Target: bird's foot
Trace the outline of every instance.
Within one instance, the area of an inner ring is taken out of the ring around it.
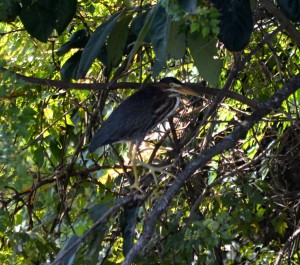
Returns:
[[[130,190],[138,190],[141,194],[145,194],[145,192],[140,188],[139,183],[137,179],[135,179],[134,183],[130,185]]]
[[[170,177],[176,178],[177,177],[173,174],[165,170],[170,165],[165,166],[161,166],[161,167],[151,165],[139,160],[137,160],[136,163],[149,170],[149,171],[152,175],[154,179],[156,186],[158,186],[158,180],[157,182],[156,172],[158,172],[162,174],[166,174],[168,176],[172,176]]]

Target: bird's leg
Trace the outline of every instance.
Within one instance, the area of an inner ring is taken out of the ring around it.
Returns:
[[[165,170],[170,165],[160,167],[148,164],[138,159],[137,160],[138,153],[138,149],[141,142],[141,141],[136,140],[135,144],[131,143],[129,151],[129,158],[132,162],[132,165],[134,177],[134,183],[130,185],[130,189],[136,189],[142,193],[144,193],[144,191],[140,188],[139,183],[139,178],[137,169],[137,165],[141,165],[144,168],[149,170],[154,179],[155,185],[158,186],[158,181],[156,176],[156,172],[162,173],[172,177],[177,178],[173,174]]]
[[[173,174],[165,170],[165,169],[169,167],[169,165],[165,166],[157,166],[149,164],[141,160],[137,160],[136,163],[137,164],[141,165],[144,169],[148,169],[151,175],[152,175],[156,186],[158,186],[158,181],[156,176],[156,172],[162,173],[172,177],[177,178]]]
[[[133,173],[134,175],[134,183],[130,185],[130,189],[136,189],[142,193],[144,193],[140,187],[139,188],[139,183],[138,178],[139,178],[137,170],[137,165],[136,160],[137,162],[136,155],[137,157],[139,143],[136,142],[134,145],[133,141],[130,145],[129,154],[129,158],[132,162]]]

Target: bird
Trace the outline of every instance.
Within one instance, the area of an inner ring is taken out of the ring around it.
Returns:
[[[134,142],[138,145],[150,131],[169,117],[174,113],[179,104],[180,100],[178,96],[181,94],[199,96],[199,94],[184,84],[174,77],[165,77],[157,83],[147,85],[130,96],[121,103],[102,124],[102,126],[96,132],[90,143],[88,150],[91,153],[95,152],[101,146],[123,142]]]
[[[178,106],[180,101],[179,95],[184,94],[196,96],[200,95],[174,77],[165,77],[157,83],[147,85],[136,92],[123,101],[102,124],[102,126],[96,132],[90,143],[88,150],[91,153],[95,152],[101,146],[123,142],[131,142],[130,150],[128,156],[132,162],[132,166],[134,175],[134,181],[129,188],[136,189],[143,193],[139,186],[137,170],[136,166],[137,162],[136,157],[139,145],[147,134],[155,127],[173,114]],[[157,182],[154,172],[162,171],[159,169],[140,161],[139,162],[142,166],[149,169],[153,176],[156,184]],[[132,145],[134,142],[134,151],[132,151]]]

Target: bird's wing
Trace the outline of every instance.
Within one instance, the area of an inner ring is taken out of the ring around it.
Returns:
[[[149,89],[142,89],[131,96],[121,103],[103,123],[100,129],[96,133],[90,144],[89,151],[92,152],[102,145],[110,144],[124,140],[131,140],[144,137],[147,133],[151,129],[164,119],[157,112],[165,103],[165,99],[160,92],[155,91],[156,87]]]
[[[147,131],[145,131],[145,123],[147,122],[147,118],[145,114],[148,111],[152,108],[152,103],[144,98],[136,98],[132,96],[121,103],[103,123],[101,127],[95,134],[90,144],[89,149],[90,152],[94,152],[98,147],[108,144],[111,144],[123,140],[129,140],[139,136],[139,134],[142,138]]]

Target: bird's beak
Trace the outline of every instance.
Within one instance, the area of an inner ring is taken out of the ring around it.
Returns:
[[[189,87],[186,86],[182,84],[172,83],[171,85],[178,93],[186,95],[199,96],[201,95]]]

